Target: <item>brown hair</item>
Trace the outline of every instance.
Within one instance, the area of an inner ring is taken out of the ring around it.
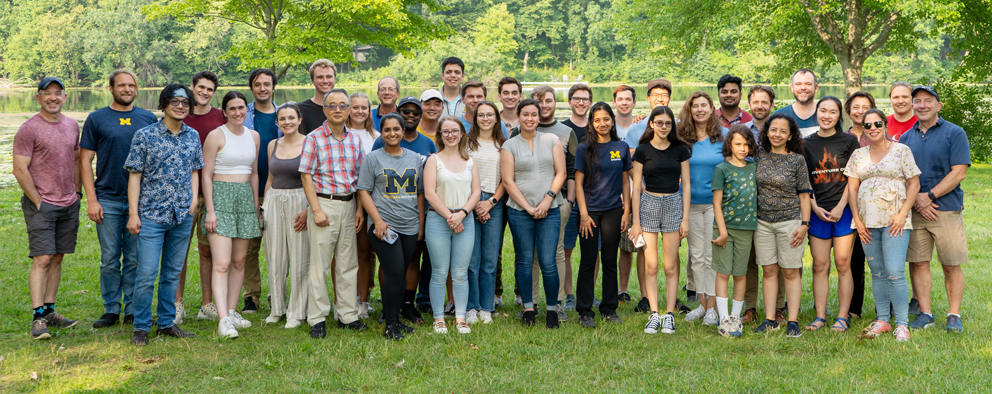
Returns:
[[[483,82],[476,80],[471,80],[462,85],[461,94],[464,98],[466,92],[468,88],[481,88],[483,93],[483,97],[487,96],[487,89]]]
[[[636,92],[632,87],[625,85],[620,85],[620,86],[616,88],[613,92],[613,96],[614,100],[615,100],[618,93],[624,91],[630,91],[632,96],[632,100],[636,101]]]
[[[443,134],[440,127],[446,122],[452,122],[458,125],[460,132],[460,138],[458,146],[459,155],[465,160],[468,160],[470,157],[467,151],[466,147],[468,140],[466,137],[466,132],[464,128],[464,125],[459,117],[451,115],[446,115],[439,120],[438,129],[434,137],[434,141],[439,153],[444,150]]]
[[[726,158],[733,156],[733,150],[732,143],[734,135],[740,135],[745,138],[749,151],[746,157],[754,157],[757,155],[758,147],[753,133],[748,126],[740,125],[736,125],[731,127],[725,139],[725,142],[722,147],[722,155]]]
[[[752,95],[757,92],[764,92],[768,95],[771,102],[773,105],[775,98],[775,94],[772,88],[768,86],[762,85],[755,85],[750,88],[747,97],[748,101],[750,101]]]
[[[530,98],[537,100],[541,100],[547,93],[551,93],[555,98],[557,102],[557,96],[555,93],[555,89],[547,85],[541,85],[534,88],[531,93]]]
[[[123,69],[118,69],[111,73],[109,77],[109,85],[107,86],[114,87],[115,85],[115,81],[116,77],[122,74],[126,74],[132,77],[134,82],[137,87],[139,82],[137,77],[134,73],[129,70]]]
[[[876,103],[874,97],[869,93],[859,91],[852,94],[845,102],[843,108],[844,112],[850,116],[851,112],[851,107],[853,103],[854,99],[861,97],[866,98],[869,102],[871,108],[876,108]]]
[[[589,93],[590,97],[589,98],[591,102],[593,94],[590,88],[586,84],[582,83],[578,83],[570,87],[567,94],[567,99],[570,101],[575,93],[579,91],[585,91]]]
[[[334,63],[327,59],[322,58],[312,63],[308,70],[311,79],[313,79],[315,70],[317,68],[330,68],[335,76],[336,78],[336,68],[334,65]]]
[[[691,147],[698,139],[696,132],[696,124],[693,118],[691,109],[693,101],[699,98],[705,98],[711,109],[710,115],[706,122],[705,127],[711,143],[719,142],[723,140],[720,123],[717,117],[712,98],[707,93],[700,91],[696,91],[687,98],[678,116],[679,120],[678,131],[680,137],[684,141]]]
[[[494,144],[497,149],[500,149],[506,138],[503,134],[501,128],[502,121],[501,121],[499,108],[492,102],[487,100],[482,102],[477,105],[480,107],[484,105],[491,107],[495,113],[495,123],[491,132]],[[478,106],[473,119],[473,124],[467,135],[467,150],[476,151],[480,148],[479,137],[481,130],[478,125],[479,113]]]

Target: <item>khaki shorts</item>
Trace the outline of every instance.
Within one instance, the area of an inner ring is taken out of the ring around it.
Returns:
[[[728,229],[728,238],[723,248],[714,244],[712,247],[712,267],[719,274],[729,275],[738,277],[747,275],[747,268],[753,239],[754,231],[750,230]],[[718,228],[713,228],[713,240],[719,239],[720,234]]]
[[[939,211],[939,218],[935,221],[926,220],[919,212],[913,211],[912,218],[913,230],[910,235],[907,257],[908,262],[932,262],[934,246],[936,248],[938,260],[942,265],[953,266],[959,266],[968,262],[968,255],[967,240],[961,211]]]
[[[203,228],[202,224],[204,220],[205,212],[205,200],[202,195],[197,197],[197,206],[194,215],[194,224],[192,228],[192,235],[196,237],[198,244],[210,246],[207,235]]]
[[[802,269],[802,259],[805,253],[806,243],[804,239],[800,246],[795,248],[791,246],[792,233],[801,225],[801,220],[793,220],[774,223],[758,220],[758,229],[754,232],[754,246],[756,250],[757,264],[763,266],[777,264],[782,268],[789,269]]]

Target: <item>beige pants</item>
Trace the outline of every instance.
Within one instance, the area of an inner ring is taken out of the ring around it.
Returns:
[[[298,189],[270,189],[264,205],[265,230],[264,235],[266,247],[265,252],[269,277],[269,293],[271,297],[271,316],[286,316],[287,321],[306,319],[306,314],[309,290],[309,268],[310,244],[307,229],[299,232],[293,230],[294,220],[299,213],[308,207],[303,188]],[[288,275],[290,280],[290,293],[288,310],[286,306],[286,280]]]
[[[358,320],[357,273],[358,269],[357,250],[357,239],[355,229],[355,201],[341,201],[318,197],[320,208],[328,219],[328,226],[322,227],[316,226],[312,209],[308,214],[308,229],[310,242],[309,297],[307,311],[308,324],[312,326],[325,321],[330,312],[330,300],[327,288],[327,278],[333,257],[337,257],[335,267],[335,288],[334,317],[339,321],[347,324]]]
[[[714,217],[714,209],[712,204],[691,204],[689,214],[689,225],[688,248],[691,266],[695,281],[695,291],[711,296],[716,296],[715,286],[716,282],[716,273],[712,266],[712,240]]]
[[[558,207],[561,218],[561,223],[556,254],[556,264],[559,278],[558,301],[560,302],[564,300],[565,268],[565,258],[563,244],[565,228],[567,224],[571,208],[568,202],[564,202]],[[543,282],[540,278],[542,277],[537,255],[535,252],[532,270],[532,278],[534,278],[532,288],[532,300],[543,299],[540,289]]]

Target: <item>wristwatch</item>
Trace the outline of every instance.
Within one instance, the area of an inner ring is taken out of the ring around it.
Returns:
[[[494,207],[498,202],[499,200],[494,197],[493,197],[488,200]]]
[[[933,201],[937,200],[935,195],[932,191],[928,191],[927,194],[929,198]]]
[[[801,225],[806,225],[804,226],[810,227],[810,221],[803,221],[802,220]]]
[[[547,193],[550,197],[555,198],[557,194],[557,193],[554,192],[549,190]]]

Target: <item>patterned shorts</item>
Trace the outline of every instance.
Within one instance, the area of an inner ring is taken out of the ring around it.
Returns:
[[[261,236],[256,208],[250,184],[246,182],[234,182],[212,181],[212,194],[217,222],[217,234],[229,238],[251,239]]]
[[[683,217],[683,198],[680,190],[679,192],[665,196],[656,196],[642,191],[640,202],[640,222],[643,231],[655,233],[667,233],[679,230]]]

